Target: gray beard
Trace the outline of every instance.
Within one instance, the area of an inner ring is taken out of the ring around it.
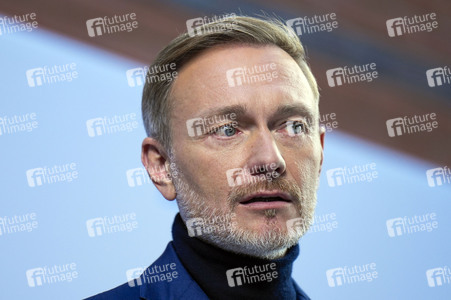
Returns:
[[[283,257],[288,249],[297,244],[299,240],[307,231],[313,220],[316,203],[316,192],[320,178],[313,178],[300,170],[303,184],[302,188],[295,184],[279,178],[270,182],[266,181],[247,186],[239,186],[232,189],[227,200],[227,210],[212,207],[206,199],[190,188],[182,173],[177,169],[178,175],[173,181],[177,194],[177,202],[181,216],[185,223],[192,218],[201,218],[205,220],[217,220],[216,226],[221,230],[216,230],[197,236],[201,240],[225,250],[240,254],[267,259],[274,259]],[[300,216],[296,228],[274,226],[277,213],[275,209],[265,210],[265,222],[263,232],[256,232],[237,227],[233,219],[234,209],[237,204],[236,199],[253,191],[277,189],[290,193],[297,200],[295,204]]]

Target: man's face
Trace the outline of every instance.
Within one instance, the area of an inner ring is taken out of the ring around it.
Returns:
[[[298,65],[286,52],[275,46],[256,47],[241,45],[215,47],[203,53],[183,67],[174,83],[171,94],[172,108],[171,114],[172,154],[171,163],[175,163],[179,175],[174,180],[179,208],[183,219],[197,218],[212,219],[216,216],[222,216],[222,220],[233,220],[234,226],[204,234],[199,237],[222,248],[240,253],[269,258],[282,256],[288,247],[293,246],[305,231],[312,218],[316,200],[316,192],[322,160],[323,135],[318,128],[318,108],[309,84]],[[304,228],[294,231],[287,228],[287,221],[301,217]],[[247,77],[243,78],[239,70],[234,72],[229,70],[244,67],[248,69]],[[204,124],[194,123],[194,118],[204,118]]]

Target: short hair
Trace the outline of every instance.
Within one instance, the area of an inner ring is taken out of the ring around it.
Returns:
[[[289,54],[299,66],[307,79],[317,103],[319,102],[319,93],[316,81],[307,63],[304,49],[299,39],[292,29],[288,27],[278,19],[266,17],[262,19],[246,16],[236,16],[232,13],[232,16],[204,24],[197,28],[202,34],[196,35],[185,33],[180,35],[169,43],[164,49],[160,51],[156,58],[149,67],[149,72],[146,77],[146,82],[143,90],[142,103],[142,116],[147,136],[152,137],[162,144],[168,151],[172,145],[170,125],[170,115],[174,100],[169,99],[171,90],[174,80],[164,80],[152,82],[148,80],[151,75],[150,70],[169,65],[175,66],[175,71],[180,71],[185,64],[206,50],[215,46],[231,44],[242,44],[262,46],[271,45],[277,46]]]

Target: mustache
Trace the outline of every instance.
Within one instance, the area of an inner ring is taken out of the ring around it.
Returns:
[[[279,178],[268,181],[269,180],[260,181],[255,183],[239,185],[232,188],[228,195],[228,200],[229,204],[233,207],[238,205],[239,201],[249,194],[256,193],[262,191],[271,191],[276,190],[288,193],[296,202],[295,204],[299,204],[302,199],[302,195],[300,187],[296,183],[284,178]]]

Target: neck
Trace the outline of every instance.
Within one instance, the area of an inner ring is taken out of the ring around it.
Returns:
[[[233,297],[243,299],[295,299],[294,283],[291,277],[292,265],[299,253],[299,246],[297,245],[289,249],[278,250],[274,255],[278,259],[268,259],[235,253],[216,247],[197,238],[188,236],[186,227],[178,213],[173,226],[173,241],[175,250],[183,264],[193,278],[210,298],[219,299],[233,299]]]

